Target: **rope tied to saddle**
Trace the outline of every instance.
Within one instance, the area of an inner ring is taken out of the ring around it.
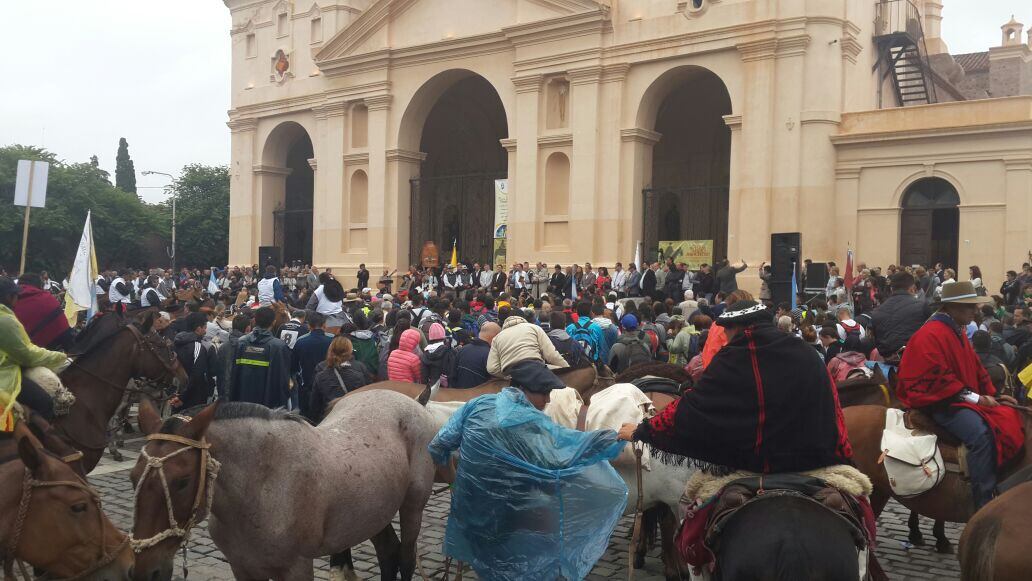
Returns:
[[[164,456],[154,457],[147,453],[146,446],[139,452],[147,463],[134,491],[133,500],[134,511],[138,504],[139,496],[145,481],[152,472],[156,472],[162,485],[169,524],[167,528],[148,538],[138,539],[130,535],[130,545],[136,554],[154,546],[169,538],[180,538],[184,544],[189,541],[192,529],[210,513],[214,497],[214,485],[222,464],[210,455],[210,445],[205,439],[195,440],[172,434],[155,433],[147,436],[148,442],[156,440],[173,442],[184,446]],[[164,466],[167,461],[187,451],[196,449],[200,451],[199,478],[197,493],[187,522],[181,527],[175,517],[171,494],[165,474]]]

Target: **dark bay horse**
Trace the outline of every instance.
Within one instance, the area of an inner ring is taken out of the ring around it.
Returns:
[[[103,512],[97,492],[90,488],[81,474],[65,461],[43,447],[23,422],[16,427],[13,440],[17,449],[15,457],[4,455],[0,460],[0,514],[5,515],[0,521],[0,556],[11,561],[4,562],[5,574],[10,575],[14,559],[22,560],[52,576],[102,581],[121,581],[127,577],[133,563],[133,556],[125,535],[116,529]],[[12,545],[14,554],[4,554]]]
[[[947,473],[940,484],[931,490],[917,497],[901,498],[893,495],[884,466],[880,463],[881,453],[881,439],[885,424],[885,407],[877,405],[862,405],[847,408],[843,410],[856,466],[871,479],[874,489],[871,498],[872,507],[876,515],[880,514],[890,498],[894,498],[913,512],[938,521],[965,523],[973,516],[974,511],[970,487],[957,473]],[[1011,463],[1000,476],[1001,483],[1009,475],[1032,465],[1032,415],[1025,413],[1025,437],[1024,456]]]
[[[127,393],[130,379],[139,378],[155,381],[169,381],[175,378],[185,385],[188,378],[176,358],[171,346],[151,329],[157,310],[147,310],[123,317],[113,314],[105,314],[92,321],[80,335],[69,354],[75,358],[74,363],[61,374],[61,381],[77,398],[68,415],[57,417],[53,423],[55,432],[84,454],[83,465],[88,473],[98,464],[106,447],[109,422],[118,409]]]

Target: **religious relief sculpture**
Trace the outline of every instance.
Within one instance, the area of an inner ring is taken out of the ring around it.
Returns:
[[[272,67],[272,74],[269,76],[271,81],[281,84],[289,78],[293,77],[293,74],[290,70],[290,55],[282,49],[278,49],[271,59]]]

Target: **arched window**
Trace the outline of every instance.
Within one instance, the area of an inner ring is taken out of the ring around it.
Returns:
[[[368,108],[364,105],[357,105],[352,109],[351,118],[351,133],[352,137],[351,144],[352,148],[365,148],[368,144]]]
[[[547,158],[545,170],[544,203],[544,212],[546,216],[565,216],[569,214],[570,166],[569,158],[563,153],[557,152],[552,154]]]
[[[948,267],[957,268],[959,240],[959,196],[952,184],[941,178],[924,178],[912,184],[903,195],[901,205],[900,260],[903,265],[920,265],[928,267],[940,262]]]
[[[366,224],[368,217],[368,178],[366,173],[362,170],[357,170],[352,175],[350,184],[349,195],[350,208],[349,210],[351,224]]]

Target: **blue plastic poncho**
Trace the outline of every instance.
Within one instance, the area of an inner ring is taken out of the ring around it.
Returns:
[[[529,403],[521,391],[508,387],[499,394],[477,397],[458,410],[428,446],[436,463],[445,465],[456,448],[461,456],[454,486],[444,546],[445,555],[470,564],[482,580],[552,581],[561,575],[568,580],[583,580],[606,549],[610,537],[625,507],[629,489],[608,461],[620,453],[624,445],[611,430],[580,432],[559,426]]]

